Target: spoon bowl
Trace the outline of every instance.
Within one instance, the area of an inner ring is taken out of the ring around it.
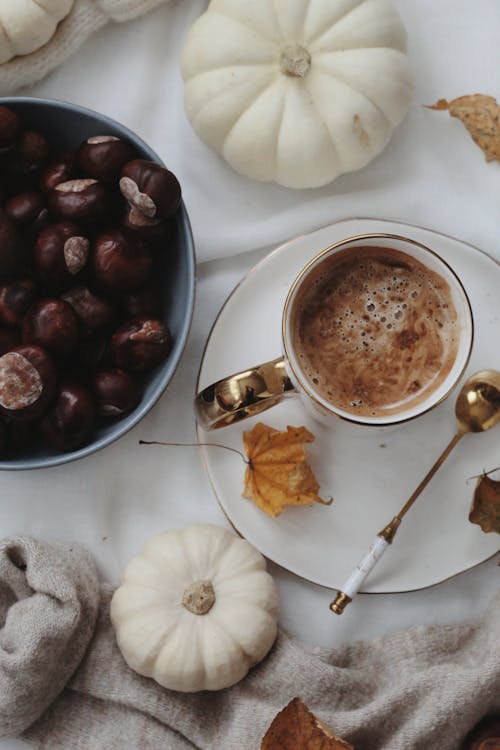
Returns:
[[[455,412],[459,428],[460,435],[470,432],[480,432],[488,430],[500,421],[500,372],[493,370],[483,370],[470,377],[464,384],[457,398]]]

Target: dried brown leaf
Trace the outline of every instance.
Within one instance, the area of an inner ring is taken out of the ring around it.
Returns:
[[[481,94],[474,94],[456,98],[449,102],[443,98],[428,108],[436,110],[448,110],[450,115],[460,119],[469,132],[475,142],[483,151],[487,161],[500,161],[500,107],[493,96]]]
[[[489,476],[485,474],[478,479],[469,516],[469,521],[480,526],[483,532],[495,532],[500,533],[500,481],[493,480]]]
[[[259,422],[249,431],[243,433],[243,442],[249,461],[245,476],[244,497],[253,500],[264,512],[273,517],[279,515],[287,505],[296,506],[311,505],[315,502],[329,504],[318,495],[319,485],[306,459],[305,444],[314,441],[314,436],[304,427],[287,427],[286,431],[279,431]]]
[[[262,741],[261,750],[355,750],[352,745],[339,738],[327,727],[319,721],[303,702],[300,698],[294,698],[284,709],[277,714]]]

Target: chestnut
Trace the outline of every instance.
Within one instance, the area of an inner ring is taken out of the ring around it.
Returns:
[[[128,203],[122,221],[123,228],[154,247],[167,245],[171,229],[167,221],[155,218],[151,219],[146,216],[133,206]]]
[[[61,451],[71,451],[80,447],[88,441],[92,432],[96,418],[96,407],[90,391],[81,382],[66,380],[61,383],[57,391],[54,402],[43,418],[41,425],[43,436],[47,444]]]
[[[47,226],[38,234],[33,250],[33,258],[35,266],[42,280],[51,287],[60,288],[73,281],[78,274],[86,267],[89,258],[90,242],[79,227],[72,222],[62,221]]]
[[[127,322],[118,328],[111,338],[110,345],[110,353],[113,361],[116,366],[132,372],[145,372],[153,368],[168,356],[172,343],[171,333],[162,321],[144,316]]]
[[[129,374],[120,369],[108,369],[97,372],[94,377],[92,383],[93,389],[96,396],[98,415],[109,417],[119,416],[131,411],[137,406],[140,400],[140,389],[135,379]]]
[[[43,414],[54,396],[57,382],[57,372],[54,364],[48,353],[41,346],[21,345],[0,357],[0,409],[3,414],[17,420],[29,420],[36,419]]]
[[[40,425],[38,420],[22,421],[11,420],[7,426],[7,449],[15,451],[20,450],[26,451],[33,447],[40,437],[39,432]]]
[[[21,124],[19,115],[10,109],[4,106],[0,106],[0,149],[7,148],[13,145],[18,136],[21,128]]]
[[[106,299],[93,293],[87,288],[83,286],[77,286],[71,288],[60,297],[71,305],[81,325],[82,333],[82,338],[88,338],[111,330],[116,323],[116,312],[112,303]]]
[[[146,245],[139,240],[117,229],[112,229],[99,235],[94,243],[92,259],[94,274],[97,281],[102,287],[112,292],[124,292],[138,288],[144,284],[150,275],[152,264],[152,256]]]
[[[75,353],[72,357],[71,362],[75,371],[81,373],[82,369],[86,371],[94,372],[100,367],[104,366],[107,353],[107,341],[103,336],[91,339],[85,339],[81,341]]]
[[[21,344],[21,336],[19,331],[15,329],[9,328],[0,327],[0,356],[11,350],[15,348]]]
[[[48,192],[48,206],[50,213],[57,218],[86,223],[99,223],[108,218],[112,210],[112,201],[108,190],[98,181],[90,178],[70,180],[59,184]]]
[[[13,171],[21,172],[23,174],[28,175],[40,169],[45,166],[48,160],[50,151],[48,142],[43,134],[37,131],[31,130],[23,130],[15,146],[14,153]]]
[[[4,455],[6,453],[8,444],[7,430],[7,426],[5,422],[0,421],[0,455]]]
[[[126,318],[134,318],[142,316],[146,316],[155,318],[159,316],[161,311],[160,298],[151,285],[150,284],[128,293],[123,299],[123,307]]]
[[[115,136],[109,135],[98,135],[90,137],[80,145],[76,158],[77,166],[86,175],[106,183],[113,183],[118,179],[121,169],[126,162],[133,158],[134,154],[132,147],[126,142]]]
[[[57,299],[42,299],[34,303],[28,310],[24,318],[22,326],[22,339],[25,344],[36,344],[45,348],[52,354],[59,358],[67,357],[75,350],[78,343],[78,322],[75,314],[71,306],[63,300]]]
[[[7,201],[4,207],[6,213],[13,223],[21,227],[32,227],[39,221],[41,216],[45,209],[45,202],[41,193],[33,191],[18,194]]]
[[[21,244],[20,237],[13,223],[4,210],[0,208],[0,278],[8,276],[21,271],[23,267],[25,258]]]
[[[74,158],[72,153],[64,153],[48,165],[43,172],[39,182],[40,188],[43,192],[47,192],[55,188],[60,184],[71,180],[73,173],[73,168]]]
[[[35,300],[37,295],[37,291],[35,283],[29,279],[22,279],[0,285],[0,323],[9,327],[17,327],[21,325],[23,317],[28,309]]]
[[[121,192],[125,199],[142,214],[150,219],[166,219],[173,215],[179,207],[181,202],[181,189],[178,181],[174,174],[157,163],[140,159],[136,159],[129,162],[123,167],[119,184]]]

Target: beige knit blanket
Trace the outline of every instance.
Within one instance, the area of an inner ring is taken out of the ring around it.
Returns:
[[[40,80],[52,70],[61,64],[94,32],[111,21],[125,22],[144,14],[159,5],[166,0],[75,0],[74,6],[68,16],[59,24],[55,34],[49,42],[37,51],[24,56],[19,56],[8,62],[0,65],[0,96],[11,94],[17,89]]]
[[[256,750],[273,716],[298,694],[317,716],[360,750],[458,750],[468,730],[487,714],[500,708],[500,595],[495,598],[488,612],[481,619],[458,626],[415,627],[366,643],[357,643],[332,651],[313,654],[281,632],[271,655],[235,687],[217,693],[181,694],[167,691],[130,671],[118,652],[109,619],[110,587],[98,588],[95,567],[87,553],[77,546],[56,547],[34,539],[22,538],[0,541],[0,737],[22,734],[37,748],[48,750],[182,750]]]

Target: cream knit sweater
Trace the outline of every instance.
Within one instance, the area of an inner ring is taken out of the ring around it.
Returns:
[[[0,66],[0,96],[11,94],[18,88],[38,81],[63,62],[95,31],[110,21],[123,22],[133,19],[151,10],[166,0],[76,0],[70,14],[59,25],[54,35],[46,45],[32,53],[24,56],[19,56]]]

